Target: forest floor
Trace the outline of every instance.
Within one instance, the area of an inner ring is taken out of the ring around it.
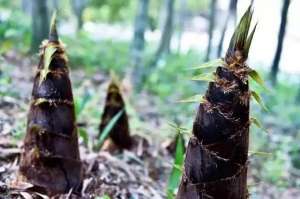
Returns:
[[[97,198],[96,195],[100,198],[105,194],[113,198],[155,199],[166,198],[166,188],[173,161],[171,153],[167,150],[167,146],[172,140],[158,134],[159,132],[164,131],[168,128],[167,123],[167,118],[160,114],[153,96],[143,92],[137,95],[137,99],[142,99],[130,103],[129,111],[129,115],[131,123],[131,132],[138,141],[136,147],[131,151],[125,151],[121,153],[110,153],[106,151],[95,152],[91,148],[92,141],[97,134],[97,129],[104,103],[105,95],[109,79],[108,75],[103,73],[99,73],[88,76],[81,70],[72,70],[71,77],[73,85],[74,95],[83,92],[84,88],[97,94],[95,98],[88,109],[100,109],[93,115],[97,118],[86,118],[84,114],[80,117],[77,122],[83,123],[87,131],[90,142],[87,147],[81,138],[80,141],[80,149],[84,172],[83,183],[81,192],[82,196],[78,197],[70,193],[63,196],[58,196],[55,198]],[[6,84],[1,85],[1,92],[11,93],[8,95],[0,96],[0,199],[9,198],[23,198],[27,199],[36,198],[48,198],[44,195],[30,190],[32,185],[27,183],[15,185],[14,182],[17,175],[19,159],[22,146],[22,139],[25,133],[26,123],[26,118],[32,87],[33,76],[35,68],[32,60],[12,52],[5,55],[4,59],[6,75],[10,76],[10,81]],[[300,197],[300,191],[294,188],[290,188],[283,190],[278,190],[277,187],[268,183],[260,183],[249,186],[250,193],[252,196],[252,188],[255,187],[255,193],[252,198],[267,199],[295,199]],[[126,85],[126,80],[124,86],[124,94],[128,99],[132,93],[132,89],[130,85]]]

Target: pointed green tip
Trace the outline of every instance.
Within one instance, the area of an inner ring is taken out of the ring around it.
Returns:
[[[49,36],[49,41],[52,42],[58,42],[59,40],[59,39],[56,26],[56,20],[57,22],[56,15],[57,17],[56,11],[54,11],[51,19],[50,29]]]
[[[246,60],[248,56],[249,49],[251,45],[252,40],[256,27],[255,25],[254,29],[251,32],[249,36],[248,36],[251,24],[253,13],[252,3],[246,11],[240,21],[231,39],[228,50],[227,49],[226,57],[232,57],[235,55],[235,51],[240,51],[242,54],[244,60]]]

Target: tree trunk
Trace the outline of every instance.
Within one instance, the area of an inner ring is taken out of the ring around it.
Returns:
[[[158,48],[155,54],[155,56],[151,63],[151,67],[155,67],[157,63],[157,62],[161,57],[164,54],[168,54],[170,51],[170,46],[172,37],[173,29],[174,10],[174,8],[175,0],[165,0],[166,14],[165,20],[164,24],[160,41]]]
[[[225,36],[230,19],[233,18],[235,23],[236,23],[237,10],[237,6],[238,0],[231,0],[229,5],[228,12],[228,13],[226,17],[224,25],[222,29],[220,40],[218,46],[217,57],[220,57],[223,49],[223,44]]]
[[[134,34],[133,40],[132,43],[131,53],[132,65],[130,73],[130,79],[136,86],[140,85],[141,82],[142,72],[144,68],[143,57],[144,50],[145,44],[145,32],[147,28],[148,24],[149,16],[148,17],[149,4],[149,0],[139,0],[139,5],[137,10],[137,14],[135,19]]]
[[[300,104],[300,88],[299,86],[298,90],[295,101],[297,104]]]
[[[255,29],[251,33],[249,37],[248,36],[252,15],[250,7],[243,17],[232,38],[222,66],[217,66],[215,74],[215,81],[209,83],[208,89],[204,98],[204,102],[200,103],[199,109],[193,125],[193,136],[190,140],[187,149],[184,170],[182,179],[176,199],[207,199],[211,198],[218,199],[248,199],[247,183],[248,148],[249,138],[249,103],[250,99],[248,81],[248,72],[250,71],[245,62],[248,56],[248,52]]]
[[[86,0],[72,0],[72,7],[77,19],[77,29],[80,30],[81,30],[81,29],[83,25],[83,12],[86,6],[87,2]]]
[[[146,66],[141,75],[141,79],[140,84],[141,85],[146,79],[147,74],[150,74],[152,70],[156,67],[157,63],[164,53],[165,54],[166,54],[170,52],[170,46],[172,37],[173,29],[174,8],[175,1],[176,0],[165,0],[166,13],[166,17],[165,19],[161,37],[159,45],[154,56],[150,61],[148,66],[147,68]]]
[[[277,47],[273,62],[270,75],[273,86],[275,86],[277,82],[277,76],[279,69],[279,65],[281,57],[283,46],[284,39],[287,25],[288,11],[290,3],[290,0],[283,0],[283,6],[281,14],[281,20],[279,32],[278,36],[278,40]]]
[[[32,52],[36,52],[39,47],[39,46],[43,39],[47,37],[49,30],[49,22],[47,4],[47,0],[33,0],[32,7],[32,31],[31,50]]]
[[[32,12],[32,1],[30,0],[22,0],[22,11],[27,14],[30,15]]]
[[[167,0],[165,1],[166,11],[166,17],[163,29],[159,47],[156,54],[157,56],[163,53],[168,53],[170,52],[170,48],[172,36],[173,30],[174,9],[175,0]]]
[[[27,130],[24,142],[24,150],[21,156],[20,165],[20,173],[22,177],[19,179],[24,179],[34,185],[34,189],[41,191],[49,195],[54,195],[60,193],[68,193],[71,189],[76,193],[81,183],[81,164],[79,155],[79,151],[73,97],[69,75],[69,71],[67,67],[67,61],[64,49],[59,41],[55,25],[55,23],[52,24],[48,42],[43,44],[41,48],[41,54],[37,72],[35,76],[30,107],[27,124]]]
[[[184,31],[184,25],[185,17],[187,2],[186,0],[180,0],[180,6],[179,4],[180,10],[178,22],[178,43],[177,52],[180,53],[181,49],[181,44],[182,34]]]
[[[50,0],[49,5],[48,3],[49,12],[52,13],[59,10],[59,1],[57,0]]]
[[[205,59],[205,61],[208,61],[210,58],[212,48],[213,36],[215,25],[216,9],[217,4],[217,0],[211,0],[210,10],[209,25],[208,36],[209,36],[207,49],[207,53]]]
[[[53,0],[53,8],[56,10],[60,9],[59,8],[59,1],[57,0]]]

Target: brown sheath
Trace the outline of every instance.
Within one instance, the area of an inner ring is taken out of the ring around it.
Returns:
[[[21,156],[20,169],[20,175],[36,187],[50,195],[69,192],[70,188],[74,191],[80,186],[82,173],[79,153],[77,132],[71,83],[69,77],[67,64],[67,60],[64,49],[59,41],[54,22],[51,27],[51,31],[48,40],[44,42],[41,47],[41,51],[40,60],[34,82],[30,107],[28,117],[26,135],[24,141],[24,150]],[[48,66],[45,66],[45,52],[47,48],[51,48],[56,49],[52,55]]]
[[[248,75],[249,69],[245,62],[248,56],[248,52],[255,29],[252,32],[248,38],[248,36],[252,15],[250,6],[242,19],[233,36],[223,64],[217,68],[214,74],[215,80],[209,83],[208,89],[204,97],[204,101],[200,103],[193,127],[193,137],[191,137],[187,148],[183,176],[177,195],[177,199],[245,199],[248,197],[247,186],[247,173],[249,137],[249,104],[250,98],[248,82]]]
[[[120,111],[124,110],[122,114],[116,123],[111,130],[110,134],[110,137],[116,146],[120,149],[129,149],[131,148],[133,144],[133,140],[130,134],[128,118],[127,114],[125,110],[125,104],[121,94],[120,89],[116,80],[112,80],[108,88],[107,94],[104,111],[102,115],[101,122],[99,128],[99,136],[100,136],[104,129],[113,117]]]

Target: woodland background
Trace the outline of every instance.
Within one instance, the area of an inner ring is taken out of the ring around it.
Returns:
[[[0,0],[0,159],[0,187],[5,185],[16,169],[20,147],[26,130],[26,117],[31,94],[33,76],[38,62],[38,48],[43,39],[47,38],[51,13],[56,9],[58,16],[58,30],[61,39],[66,45],[76,106],[77,121],[80,125],[79,131],[82,156],[87,165],[92,165],[91,161],[97,159],[103,167],[99,179],[103,179],[103,173],[119,176],[121,171],[117,165],[122,163],[133,176],[142,175],[139,180],[140,192],[156,195],[148,198],[164,198],[169,177],[172,169],[173,155],[167,152],[166,147],[174,138],[176,133],[168,123],[175,123],[190,130],[198,103],[178,103],[178,101],[205,91],[207,83],[191,81],[193,71],[187,69],[200,65],[205,62],[223,56],[236,23],[251,1],[247,0]],[[300,69],[299,65],[300,31],[299,24],[300,12],[300,2],[296,0],[254,0],[254,20],[258,22],[258,26],[249,55],[249,65],[261,73],[264,78],[269,91],[262,90],[255,82],[251,82],[260,94],[269,111],[264,111],[254,102],[251,108],[251,115],[260,121],[262,128],[251,127],[249,186],[250,198],[300,198]],[[101,158],[95,158],[97,153],[92,150],[104,104],[105,96],[111,69],[121,77],[132,134],[142,136],[148,140],[147,149],[151,155],[137,159],[135,164],[128,160],[136,158],[135,153],[127,152],[117,156],[102,154]],[[109,186],[96,193],[101,197],[111,190]],[[123,188],[117,185],[114,191],[132,191],[130,187]]]

